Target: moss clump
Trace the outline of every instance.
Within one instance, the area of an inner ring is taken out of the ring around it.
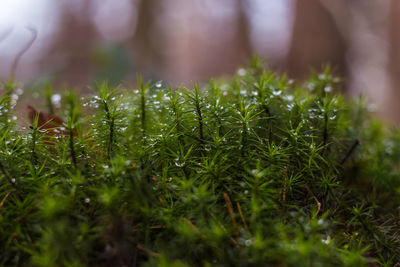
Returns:
[[[62,110],[55,110],[49,101],[49,111],[62,114],[65,124],[56,124],[59,118],[30,110],[31,125],[25,129],[18,128],[12,119],[13,84],[8,84],[0,102],[0,264],[5,265],[66,266],[133,266],[137,265],[182,266],[328,266],[393,265],[400,259],[399,238],[399,187],[400,133],[381,125],[370,117],[362,101],[349,101],[333,93],[337,80],[327,71],[320,75],[313,75],[305,86],[295,86],[288,80],[261,68],[256,59],[246,72],[227,81],[212,81],[204,90],[196,83],[193,89],[171,89],[160,83],[144,83],[139,77],[137,90],[126,90],[110,87],[105,83],[97,85],[97,95],[80,101],[71,93],[65,95]]]

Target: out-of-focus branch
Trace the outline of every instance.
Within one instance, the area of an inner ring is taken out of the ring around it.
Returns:
[[[0,42],[4,41],[12,32],[14,28],[15,27],[13,27],[9,28],[5,33],[2,33],[4,34],[0,36]]]
[[[15,76],[16,72],[19,62],[22,57],[31,47],[37,38],[37,31],[35,28],[31,27],[27,27],[27,31],[28,29],[31,33],[31,39],[27,43],[23,49],[17,54],[13,62],[10,75],[10,76],[12,80]]]

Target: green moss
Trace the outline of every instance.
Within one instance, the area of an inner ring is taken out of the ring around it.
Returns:
[[[389,266],[399,261],[399,189],[400,132],[380,124],[366,110],[363,101],[345,99],[334,92],[340,81],[331,75],[328,68],[323,74],[312,76],[305,85],[296,85],[286,78],[262,69],[256,59],[243,75],[227,80],[212,81],[202,89],[197,83],[193,90],[184,88],[172,89],[161,83],[144,83],[140,77],[137,91],[109,87],[107,83],[97,84],[97,95],[80,101],[73,93],[65,94],[63,109],[55,110],[51,103],[51,90],[45,89],[50,111],[65,115],[63,134],[49,135],[49,129],[40,128],[39,119],[28,129],[18,128],[12,119],[12,97],[14,85],[8,83],[0,102],[0,265],[68,266],[130,266],[134,265],[185,266],[266,266],[354,266],[379,264]]]

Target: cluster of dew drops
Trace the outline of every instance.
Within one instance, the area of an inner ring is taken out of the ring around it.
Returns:
[[[15,114],[10,117],[7,115],[9,114],[14,110],[19,98],[24,92],[23,88],[22,87],[18,87],[9,95],[10,99],[8,103],[4,103],[3,105],[0,105],[0,117],[5,116],[7,123],[15,122],[18,118]],[[17,140],[14,136],[15,135],[9,135],[12,136],[10,139],[4,139],[4,142],[5,148],[3,153],[8,156],[9,156],[13,155],[15,144]],[[16,179],[12,177],[11,182],[16,183]],[[14,133],[14,129],[10,129],[9,132],[10,134]]]
[[[0,116],[6,115],[14,109],[18,101],[20,96],[24,93],[24,91],[22,87],[19,87],[13,91],[10,95],[10,99],[9,103],[1,105],[0,106]],[[10,124],[11,120],[15,121],[18,119],[16,115],[13,115],[8,121]]]

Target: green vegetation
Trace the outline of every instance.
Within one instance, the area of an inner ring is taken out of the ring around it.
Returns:
[[[52,106],[50,87],[43,91],[50,113],[58,114],[65,120],[63,125],[56,124],[55,116],[43,121],[44,113],[36,114],[25,128],[16,126],[13,112],[15,83],[4,84],[0,105],[0,264],[7,266],[235,266],[328,266],[395,265],[400,259],[399,215],[400,165],[400,132],[382,125],[371,117],[363,100],[351,101],[333,93],[339,81],[327,71],[319,75],[313,75],[305,85],[294,85],[289,80],[262,69],[260,61],[255,59],[249,68],[230,80],[212,81],[204,89],[197,83],[191,88],[171,89],[161,83],[145,83],[139,76],[136,90],[109,87],[107,83],[98,84],[95,96],[81,99],[72,93],[64,94],[61,110]]]

